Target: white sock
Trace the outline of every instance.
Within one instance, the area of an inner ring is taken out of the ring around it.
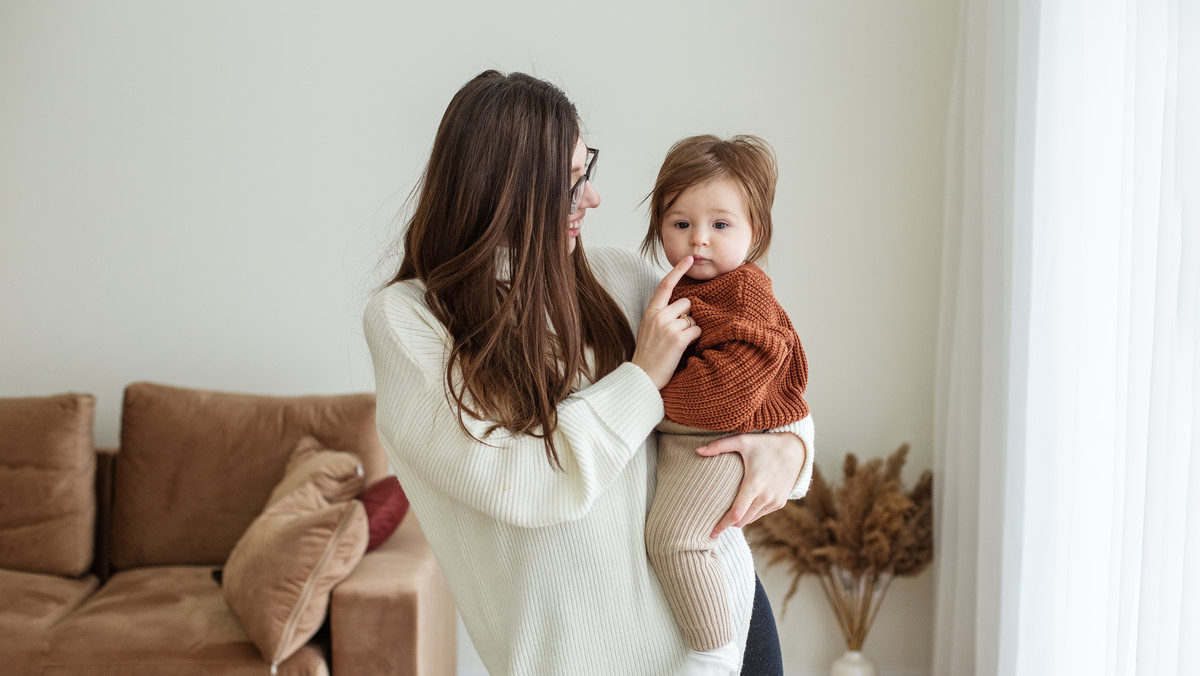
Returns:
[[[689,650],[686,658],[677,676],[737,676],[740,672],[741,655],[735,643],[730,643],[713,650],[705,651]]]

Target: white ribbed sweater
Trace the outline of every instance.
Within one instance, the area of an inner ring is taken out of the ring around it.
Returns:
[[[364,317],[365,334],[374,360],[377,394],[377,422],[380,438],[451,588],[473,644],[491,674],[675,674],[687,649],[643,548],[644,523],[653,492],[656,439],[652,429],[663,417],[662,401],[650,378],[629,362],[559,404],[556,443],[564,470],[550,468],[540,439],[500,431],[486,437],[488,422],[469,419],[466,426],[491,446],[475,441],[460,429],[443,387],[449,335],[424,304],[422,283],[412,279],[380,290],[369,302]],[[622,308],[634,332],[661,275],[632,252],[620,249],[590,250],[588,259],[599,280]],[[720,536],[716,549],[723,562],[739,647],[745,644],[753,598],[754,564],[740,529],[730,528]],[[785,428],[800,435],[809,450],[793,498],[802,496],[809,485],[814,454],[810,418]]]

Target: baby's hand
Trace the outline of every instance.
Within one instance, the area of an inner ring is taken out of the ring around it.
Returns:
[[[681,298],[672,303],[668,303],[674,287],[691,266],[693,259],[689,255],[679,263],[663,278],[648,305],[639,328],[635,350],[631,361],[643,369],[660,391],[670,381],[686,347],[700,336],[701,330],[688,314],[691,304],[689,299]]]

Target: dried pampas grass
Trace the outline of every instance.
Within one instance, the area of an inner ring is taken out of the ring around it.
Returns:
[[[906,491],[899,478],[910,446],[904,444],[886,460],[877,458],[860,465],[855,454],[847,454],[843,467],[843,485],[831,487],[815,464],[812,483],[806,496],[748,526],[745,532],[753,548],[767,556],[767,565],[786,564],[793,578],[784,603],[792,598],[803,575],[815,574],[835,614],[849,650],[860,650],[890,583],[895,577],[916,575],[927,567],[933,556],[932,519],[932,473],[925,471],[911,490]]]

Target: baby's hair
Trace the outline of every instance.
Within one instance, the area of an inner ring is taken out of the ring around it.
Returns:
[[[752,243],[745,262],[753,262],[765,256],[770,243],[772,228],[771,212],[777,181],[777,167],[774,152],[766,141],[753,135],[737,135],[727,141],[712,135],[698,135],[679,140],[670,148],[660,170],[653,191],[647,196],[650,200],[650,226],[641,246],[642,253],[656,259],[662,247],[662,219],[680,195],[687,190],[715,178],[727,176],[738,186],[746,202],[752,233]]]

